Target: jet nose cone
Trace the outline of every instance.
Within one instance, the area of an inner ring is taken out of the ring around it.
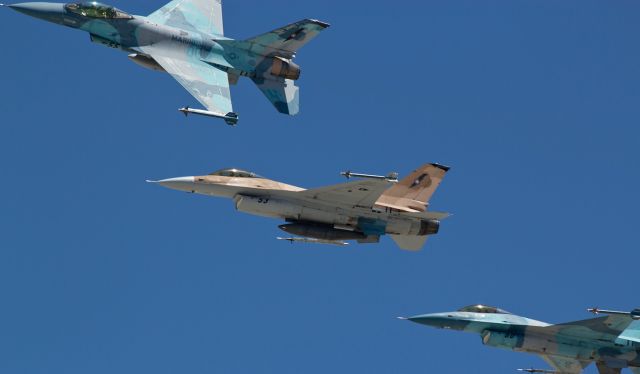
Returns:
[[[169,178],[157,181],[148,181],[148,182],[161,184],[160,185],[172,189],[190,192],[195,192],[195,178],[192,176],[188,176],[186,177]]]
[[[60,18],[64,13],[64,4],[57,3],[37,2],[29,2],[25,3],[21,3],[6,5],[10,8],[27,15],[43,19],[54,22],[58,22]]]
[[[436,321],[438,318],[433,315],[429,314],[425,314],[423,315],[419,315],[408,317],[406,319],[413,322],[425,324],[429,324],[432,322]]]
[[[417,323],[429,326],[438,328],[451,329],[459,329],[459,321],[452,316],[445,314],[439,313],[434,314],[426,314],[414,316],[406,318],[408,320]]]

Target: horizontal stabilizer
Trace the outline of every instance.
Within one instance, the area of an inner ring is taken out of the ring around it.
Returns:
[[[275,107],[280,113],[291,115],[296,115],[299,111],[299,89],[295,84],[293,80],[275,77],[263,78],[254,77],[252,80],[260,90]]]

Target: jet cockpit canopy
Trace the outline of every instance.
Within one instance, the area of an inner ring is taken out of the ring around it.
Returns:
[[[458,310],[458,311],[463,312],[482,313],[487,314],[512,314],[509,312],[495,307],[478,304],[474,305],[472,305],[464,307]]]
[[[262,177],[252,172],[247,171],[233,168],[228,168],[230,169],[224,169],[218,170],[209,174],[209,175],[214,176],[236,177],[241,178],[262,178]]]
[[[134,17],[114,7],[93,1],[94,2],[70,3],[65,5],[65,9],[70,12],[90,18],[109,19],[130,19]]]

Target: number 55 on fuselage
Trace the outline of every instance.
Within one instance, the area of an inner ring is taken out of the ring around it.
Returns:
[[[295,115],[299,110],[299,89],[294,83],[300,76],[300,67],[292,62],[297,50],[330,25],[316,20],[306,19],[249,39],[238,41],[224,37],[221,0],[174,0],[147,17],[131,15],[113,7],[96,2],[62,4],[58,3],[31,2],[8,5],[12,9],[31,16],[88,32],[93,42],[126,51],[134,62],[150,69],[169,73],[206,108],[205,110],[186,107],[180,109],[185,115],[190,113],[221,118],[233,126],[239,118],[232,108],[229,85],[237,82],[240,76],[246,76],[253,81],[280,113]]]

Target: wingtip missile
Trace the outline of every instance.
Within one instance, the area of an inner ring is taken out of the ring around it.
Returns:
[[[587,311],[596,315],[600,314],[619,315],[626,315],[630,317],[634,320],[640,320],[640,308],[633,309],[631,312],[629,312],[600,309],[596,307],[595,307],[593,308],[588,308]]]
[[[187,106],[177,109],[181,112],[186,116],[193,114],[223,119],[227,124],[231,126],[235,126],[238,122],[239,117],[236,113],[232,112],[225,114],[206,110],[198,109],[194,109]]]
[[[515,369],[518,371],[532,373],[547,373],[545,374],[557,373],[556,371],[552,370],[543,369],[539,369],[529,368],[530,369],[522,368],[518,368],[520,369]]]
[[[349,179],[353,177],[373,179],[381,179],[394,183],[398,182],[398,173],[396,172],[392,172],[385,176],[368,174],[358,173],[349,170],[347,171],[342,172],[339,174],[343,176],[348,179]]]

